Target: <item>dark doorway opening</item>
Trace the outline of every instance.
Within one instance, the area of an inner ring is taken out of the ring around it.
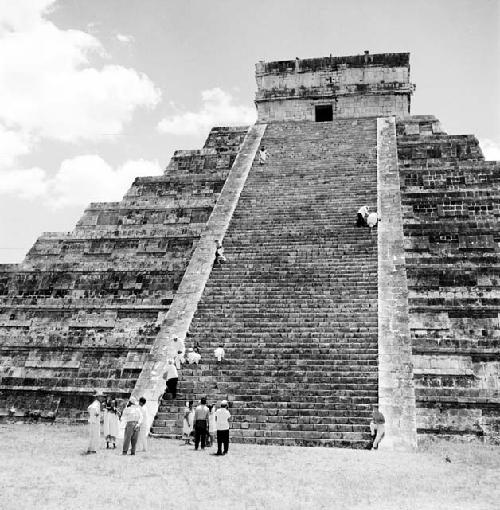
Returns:
[[[315,121],[318,122],[323,122],[332,121],[333,119],[333,109],[331,104],[329,105],[319,105],[315,106]]]

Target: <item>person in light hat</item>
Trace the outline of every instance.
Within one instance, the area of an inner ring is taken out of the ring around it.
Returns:
[[[93,401],[88,407],[89,419],[88,417],[89,429],[89,444],[86,453],[89,454],[97,453],[97,450],[99,446],[100,434],[101,403],[101,401],[104,397],[104,393],[101,391],[96,391],[93,396]]]
[[[227,400],[222,400],[221,404],[221,408],[217,409],[215,413],[215,417],[217,432],[217,443],[218,447],[216,455],[225,455],[228,453],[229,445],[229,419],[232,417],[227,408],[228,404]],[[222,446],[224,446],[224,450],[222,452]]]
[[[127,405],[123,412],[121,419],[125,424],[123,447],[122,451],[123,455],[127,455],[129,447],[131,447],[131,455],[135,455],[136,446],[138,438],[139,431],[143,420],[143,416],[139,408],[137,399],[135,397],[131,396]]]

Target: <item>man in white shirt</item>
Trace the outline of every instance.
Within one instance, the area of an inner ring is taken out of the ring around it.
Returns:
[[[164,375],[164,379],[166,380],[166,388],[171,394],[173,399],[175,399],[177,394],[178,372],[173,360],[169,358],[168,362],[167,369]]]
[[[229,443],[229,419],[232,417],[227,408],[228,404],[227,400],[223,400],[221,403],[221,407],[215,412],[215,416],[217,431],[217,441],[218,447],[216,455],[224,455],[228,453]],[[222,446],[224,446],[224,450],[222,452]]]
[[[123,412],[121,419],[125,424],[125,428],[122,454],[126,456],[130,445],[131,448],[131,455],[135,455],[135,451],[138,438],[139,431],[143,420],[143,416],[139,408],[137,399],[135,397],[131,396],[127,405]]]
[[[214,351],[214,355],[216,358],[218,363],[220,364],[224,358],[225,354],[225,352],[222,344],[220,344]]]
[[[369,214],[369,207],[367,206],[361,206],[357,213],[357,221],[356,226],[359,227],[365,227],[368,225],[367,224],[366,220]]]

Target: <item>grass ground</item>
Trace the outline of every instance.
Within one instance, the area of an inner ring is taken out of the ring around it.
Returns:
[[[450,509],[483,510],[500,508],[500,449],[483,445],[441,443],[425,445],[418,454],[340,449],[280,447],[231,444],[229,455],[221,457],[213,456],[213,448],[200,451],[174,440],[150,439],[150,451],[122,457],[120,450],[101,450],[95,455],[81,455],[86,447],[86,428],[57,425],[25,425],[5,424],[0,426],[2,445],[0,452],[0,506],[1,510],[20,509],[179,509],[186,510],[202,508],[233,509],[339,509],[401,510]]]

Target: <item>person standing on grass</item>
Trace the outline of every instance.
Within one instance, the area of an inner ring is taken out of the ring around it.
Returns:
[[[191,443],[191,438],[193,431],[194,411],[193,406],[194,402],[192,401],[187,402],[184,410],[182,435],[186,445]]]
[[[139,409],[142,415],[142,423],[139,430],[137,445],[137,451],[148,451],[148,438],[150,429],[150,425],[149,414],[145,404],[146,404],[147,400],[143,396],[139,400]]]
[[[173,360],[169,358],[167,366],[167,369],[164,375],[166,382],[166,390],[171,394],[173,399],[175,399],[177,395],[178,372]]]
[[[123,445],[122,454],[127,455],[129,447],[131,447],[131,455],[135,455],[136,447],[140,428],[143,420],[143,416],[139,408],[137,400],[135,397],[131,396],[127,405],[123,412],[121,419],[125,424],[124,438]]]
[[[89,443],[88,448],[86,454],[92,454],[96,453],[99,446],[100,436],[101,403],[101,399],[105,396],[101,391],[96,391],[93,396],[93,401],[88,407],[89,419],[88,417],[89,429]]]
[[[109,449],[111,443],[114,450],[116,447],[116,439],[118,435],[119,429],[119,412],[116,401],[112,396],[108,396],[105,404],[104,415],[104,420],[103,424],[104,434],[106,441],[106,448]]]
[[[216,455],[225,455],[228,453],[229,445],[229,419],[232,417],[228,410],[228,403],[226,399],[221,402],[221,408],[215,412],[215,417],[217,433],[217,445],[218,447]],[[224,448],[222,451],[222,446]]]
[[[372,420],[370,423],[370,429],[371,435],[374,439],[373,444],[371,449],[374,450],[378,449],[379,444],[385,435],[385,418],[383,414],[379,410],[378,405],[373,405],[373,415]]]
[[[206,438],[208,430],[209,409],[206,405],[206,398],[204,397],[200,399],[200,404],[196,407],[194,417],[195,444],[195,450],[198,450],[201,441],[201,449],[204,450],[206,442]]]

